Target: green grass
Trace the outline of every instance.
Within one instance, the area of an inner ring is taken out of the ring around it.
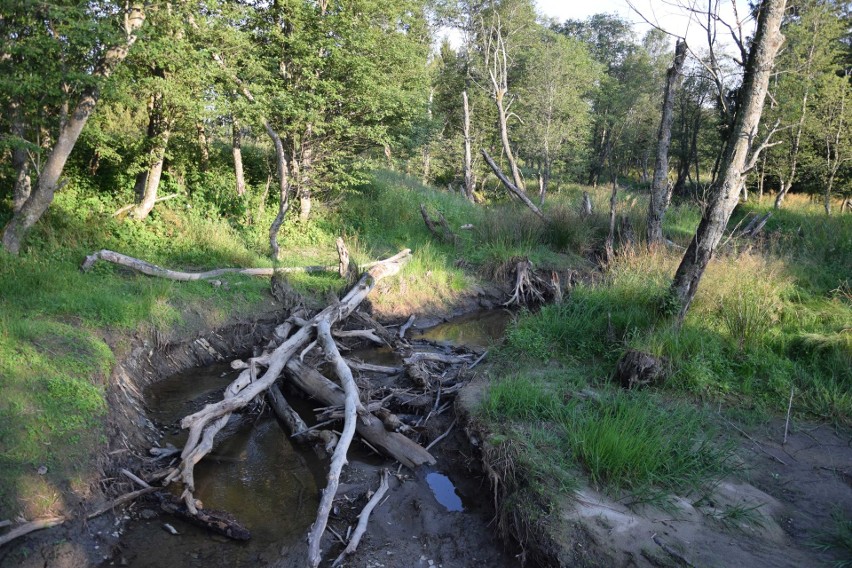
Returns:
[[[595,396],[579,390],[582,382],[568,373],[553,372],[535,375],[521,374],[498,381],[490,389],[481,407],[482,416],[499,431],[515,432],[524,425],[548,434],[548,451],[531,453],[526,444],[533,445],[529,432],[525,431],[524,457],[535,471],[551,472],[555,470],[582,471],[594,486],[618,494],[625,491],[635,501],[645,500],[673,491],[693,491],[732,471],[730,446],[715,442],[718,434],[707,416],[690,406],[643,392],[625,392],[599,384]]]
[[[813,543],[814,548],[821,551],[831,551],[836,553],[840,559],[833,563],[834,568],[847,568],[852,567],[852,519],[845,516],[840,510],[833,512],[833,526],[828,530],[817,535]]]

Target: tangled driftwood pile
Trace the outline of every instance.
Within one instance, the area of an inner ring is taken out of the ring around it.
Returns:
[[[485,356],[462,348],[453,350],[423,341],[407,341],[404,336],[413,323],[413,316],[394,333],[357,308],[380,280],[396,275],[412,255],[407,249],[392,257],[372,264],[347,294],[311,317],[299,307],[275,329],[274,337],[250,359],[233,361],[232,367],[242,372],[225,390],[221,400],[185,417],[180,425],[190,433],[177,461],[156,475],[165,484],[182,484],[181,504],[169,503],[171,512],[178,511],[195,522],[226,535],[244,535],[248,533],[230,516],[203,509],[195,497],[194,466],[212,451],[217,436],[234,413],[250,409],[254,401],[266,400],[295,441],[314,445],[331,455],[326,487],[321,498],[317,516],[308,534],[308,555],[310,566],[318,566],[321,560],[320,546],[351,442],[356,434],[371,448],[412,469],[436,463],[429,449],[447,435],[452,427],[425,447],[410,437],[421,437],[430,418],[451,409],[453,396],[464,384],[467,372]],[[202,279],[223,274],[222,270],[205,273],[182,273],[165,269],[109,251],[101,251],[87,258],[85,269],[101,259],[156,276],[184,280]],[[401,366],[380,366],[348,358],[340,354],[363,342],[390,346],[402,358]],[[286,400],[285,391],[306,396],[322,405],[316,410],[316,424],[310,428]],[[377,500],[368,502],[356,528],[336,563],[354,551],[366,528],[369,515]],[[343,277],[352,278],[353,270],[343,243],[338,241],[339,267],[312,267],[307,270],[338,270]],[[153,449],[157,457],[170,458],[168,450]],[[342,420],[344,426],[338,435],[331,429]],[[338,383],[326,377],[333,374]]]

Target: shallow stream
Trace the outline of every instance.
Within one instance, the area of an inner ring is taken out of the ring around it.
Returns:
[[[316,457],[312,450],[296,446],[283,433],[275,418],[266,412],[259,416],[246,414],[232,420],[220,436],[213,453],[196,466],[196,496],[207,508],[224,510],[230,513],[253,533],[249,542],[234,542],[169,516],[159,514],[154,504],[136,503],[133,516],[120,540],[119,550],[104,565],[144,567],[181,566],[229,567],[266,565],[277,560],[283,551],[302,547],[309,527],[315,518],[320,492],[325,483],[326,462]],[[145,392],[149,418],[163,431],[162,447],[169,443],[181,448],[187,433],[179,428],[181,418],[209,403],[219,400],[223,390],[238,374],[226,365],[220,364],[176,375],[155,384]],[[425,330],[412,330],[410,337],[448,344],[486,347],[502,336],[511,317],[508,311],[489,311],[470,314]],[[436,467],[420,473],[418,482],[430,488],[433,497],[448,515],[456,515],[467,509],[453,482],[438,462]],[[348,354],[374,364],[399,364],[388,348],[352,351]],[[350,454],[351,462],[378,465],[375,456],[369,456],[360,444],[353,444]],[[291,397],[290,401],[305,418],[312,417],[310,402]],[[170,524],[179,534],[174,536],[165,527]]]

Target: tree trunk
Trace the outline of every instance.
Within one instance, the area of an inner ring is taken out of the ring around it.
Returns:
[[[30,164],[27,151],[21,147],[16,147],[12,153],[12,165],[16,173],[13,195],[13,213],[18,213],[31,195],[31,179],[29,173]],[[11,107],[12,123],[11,128],[13,136],[22,142],[25,141],[25,127],[18,102],[12,102]]]
[[[202,121],[196,122],[196,127],[200,152],[200,162],[199,167],[202,172],[206,172],[209,168],[209,149],[208,140],[205,127]]]
[[[283,144],[279,135],[272,127],[268,121],[264,121],[264,126],[275,147],[277,168],[279,180],[279,208],[278,213],[270,228],[269,234],[272,256],[273,260],[278,260],[280,251],[277,236],[289,208],[289,191],[288,166]]]
[[[299,188],[300,210],[299,220],[303,223],[307,222],[309,218],[312,206],[312,188],[313,180],[312,176],[313,158],[312,126],[308,125],[304,138],[303,136],[301,151],[302,161],[299,171]]]
[[[507,118],[503,103],[503,98],[506,92],[501,90],[495,93],[495,103],[497,107],[501,140],[505,154],[509,163],[512,173],[514,184],[520,191],[525,192],[525,187],[514,155],[511,149],[508,133]]]
[[[670,203],[672,187],[668,179],[668,155],[671,138],[671,128],[674,116],[675,95],[682,76],[682,70],[686,55],[686,41],[678,40],[676,46],[673,64],[668,71],[663,103],[661,120],[657,140],[657,151],[649,206],[647,226],[647,238],[649,247],[655,246],[663,241],[662,225],[665,212]]]
[[[470,202],[474,202],[474,194],[475,182],[472,167],[472,154],[471,145],[470,122],[471,118],[467,90],[462,92],[464,116],[463,128],[464,146],[464,190],[465,196]]]
[[[241,151],[242,131],[236,117],[232,117],[232,151],[236,181],[236,191],[238,196],[244,196],[246,189],[245,178]]]
[[[698,228],[678,268],[671,286],[671,293],[679,306],[678,320],[682,322],[694,296],[701,278],[724,231],[731,214],[738,201],[740,189],[744,180],[746,162],[751,146],[751,140],[757,132],[775,57],[783,41],[780,26],[785,10],[786,0],[762,0],[755,37],[750,52],[739,97],[736,116],[725,144],[723,157],[720,163],[720,177],[710,190],[711,200],[704,212]]]
[[[54,146],[39,176],[38,183],[30,196],[7,224],[3,231],[2,239],[3,247],[12,254],[18,254],[24,237],[31,227],[41,218],[52,202],[67,160],[70,155],[83,128],[94,110],[99,98],[99,89],[95,86],[89,86],[83,90],[75,108],[62,125]],[[114,46],[107,50],[93,72],[93,76],[100,79],[108,77],[119,63],[124,60],[130,48],[136,39],[136,33],[145,19],[143,4],[135,1],[125,15],[124,28],[127,34],[126,40],[122,45]]]
[[[152,98],[149,114],[148,139],[151,147],[148,159],[148,168],[137,176],[136,184],[137,206],[133,208],[129,215],[133,219],[144,220],[151,212],[156,202],[158,189],[162,174],[166,150],[170,134],[170,122],[164,115],[163,102],[164,97],[162,93],[155,93]]]
[[[807,103],[810,89],[806,89],[803,97],[800,117],[797,124],[790,155],[790,169],[789,174],[783,183],[775,199],[774,208],[779,209],[782,207],[783,201],[787,193],[791,188],[794,182],[797,166],[797,161],[801,138],[807,111]]]

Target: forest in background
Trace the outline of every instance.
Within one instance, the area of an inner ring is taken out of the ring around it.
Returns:
[[[595,185],[617,179],[648,185],[652,181],[666,72],[673,58],[673,39],[657,29],[638,38],[629,23],[603,13],[585,21],[543,22],[530,0],[470,2],[400,1],[322,1],[134,3],[96,2],[7,2],[1,22],[0,74],[2,177],[4,248],[13,253],[60,189],[127,207],[119,214],[143,221],[161,199],[174,199],[231,219],[235,225],[272,223],[248,213],[268,205],[280,225],[293,201],[292,217],[307,220],[313,202],[334,203],[377,166],[396,168],[481,202],[503,199],[506,194],[479,153],[485,149],[521,189],[537,195],[537,202],[569,181]],[[749,173],[742,197],[762,199],[770,192],[778,208],[790,190],[820,198],[829,214],[833,203],[846,204],[852,190],[852,160],[849,15],[845,2],[818,0],[792,3],[781,26],[786,40],[777,60],[756,142],[774,130],[773,140]],[[751,37],[742,37],[742,23],[707,19],[708,37],[726,36],[725,44],[690,46],[674,96],[668,177],[675,195],[701,196],[717,179]],[[452,28],[461,45],[435,44],[438,31]],[[743,22],[756,14],[740,14]]]

